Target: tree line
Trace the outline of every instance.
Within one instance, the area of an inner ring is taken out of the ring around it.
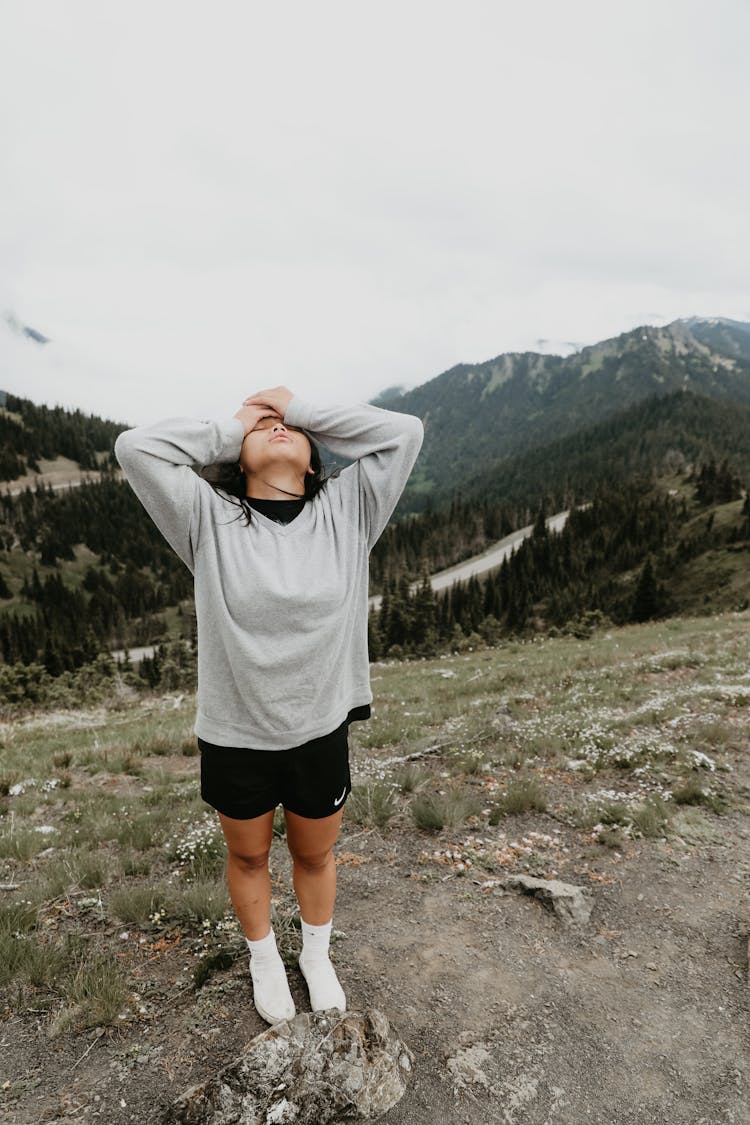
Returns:
[[[96,451],[104,451],[104,463],[115,466],[116,462],[112,451],[115,439],[124,426],[81,411],[35,404],[30,400],[8,393],[5,397],[5,411],[0,411],[0,480],[13,480],[27,472],[40,472],[39,462],[42,458],[51,460],[63,456],[77,462],[82,470],[98,468],[100,459]]]
[[[750,530],[750,506],[746,499],[742,526],[727,530],[713,527],[713,515],[691,535],[677,533],[698,506],[736,500],[743,491],[727,462],[711,460],[690,473],[695,503],[666,496],[645,477],[595,490],[590,506],[573,509],[561,534],[550,534],[546,529],[547,503],[535,509],[455,500],[443,511],[408,517],[385,530],[384,543],[373,566],[373,590],[382,592],[381,610],[370,617],[369,638],[373,660],[389,653],[428,653],[472,635],[489,640],[520,631],[559,628],[585,612],[599,611],[617,623],[678,611],[666,590],[666,577],[690,556],[733,537],[747,538]],[[195,635],[192,576],[162,537],[127,483],[106,472],[102,480],[57,493],[40,485],[15,497],[0,496],[0,546],[5,554],[19,551],[30,561],[21,581],[0,565],[0,599],[14,601],[0,610],[0,656],[6,664],[39,662],[52,676],[81,667],[103,651],[164,641],[169,632],[164,611],[177,605],[182,636],[189,639]],[[426,576],[476,553],[514,528],[521,519],[534,524],[533,532],[494,573],[459,584],[437,596]],[[80,560],[81,545],[96,556],[84,567]],[[622,580],[640,567],[638,585]]]
[[[415,585],[404,572],[385,574],[380,608],[369,615],[370,656],[432,655],[469,637],[489,643],[530,629],[550,631],[571,627],[587,613],[597,615],[615,625],[647,620],[680,611],[668,585],[677,567],[708,548],[750,540],[750,496],[744,500],[741,523],[719,531],[714,525],[713,514],[690,535],[680,535],[685,523],[695,515],[692,505],[655,489],[647,478],[630,480],[616,488],[600,486],[590,505],[572,510],[560,533],[548,532],[544,504],[538,509],[532,532],[494,572],[457,583],[444,592],[433,592],[425,569]],[[698,504],[705,503],[706,481],[723,481],[719,503],[741,497],[739,480],[713,462],[698,473],[695,494]]]

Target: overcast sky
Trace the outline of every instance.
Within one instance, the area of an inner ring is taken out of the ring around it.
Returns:
[[[750,151],[746,138],[750,89],[748,0],[633,0],[617,3],[598,0],[453,0],[321,0],[103,3],[99,0],[11,0],[4,5],[0,56],[0,313],[9,313],[53,339],[42,349],[0,323],[0,389],[136,424],[175,414],[204,417],[230,416],[248,394],[282,382],[305,397],[364,401],[391,384],[417,385],[460,362],[480,362],[509,350],[569,351],[641,324],[700,314],[750,320]]]

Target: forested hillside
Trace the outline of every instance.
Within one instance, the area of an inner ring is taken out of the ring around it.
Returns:
[[[570,631],[585,637],[598,623],[622,624],[679,614],[744,609],[750,604],[750,501],[742,495],[738,479],[712,462],[685,477],[672,478],[677,487],[669,490],[645,478],[634,478],[615,487],[597,486],[591,504],[573,509],[561,533],[548,533],[544,507],[539,508],[533,532],[494,573],[455,584],[437,595],[425,577],[413,590],[403,571],[385,576],[382,603],[370,619],[370,650],[372,656],[433,655],[447,647],[459,650],[519,633]],[[471,512],[455,512],[456,525]]]
[[[700,322],[670,325],[668,355],[662,329],[638,342],[633,332],[585,353],[587,388],[596,372],[608,371],[614,383],[630,381],[626,406],[584,426],[592,410],[583,410],[572,433],[564,433],[558,408],[567,395],[558,379],[557,407],[530,420],[519,449],[512,457],[492,427],[492,411],[487,403],[482,441],[475,443],[459,419],[447,425],[446,403],[461,404],[463,389],[477,383],[480,404],[503,385],[503,369],[525,385],[525,395],[544,395],[566,365],[560,357],[535,357],[519,367],[506,357],[496,372],[460,371],[453,381],[443,376],[422,388],[426,439],[442,435],[440,487],[422,496],[421,513],[396,513],[371,555],[371,592],[383,594],[380,610],[370,616],[371,657],[425,654],[559,629],[588,630],[596,621],[621,623],[672,614],[740,607],[750,598],[747,558],[750,527],[746,489],[750,474],[750,398],[747,394],[748,332],[733,322]],[[110,651],[141,645],[170,645],[140,664],[140,675],[150,686],[192,685],[195,674],[195,625],[191,575],[168,546],[117,469],[111,448],[122,425],[5,395],[0,424],[8,429],[6,470],[13,477],[45,458],[65,455],[84,469],[98,465],[101,479],[59,492],[43,485],[0,494],[0,700],[25,699],[47,681],[63,682],[89,667],[111,676]],[[479,553],[511,531],[535,523],[534,533],[495,571],[436,596],[427,576]],[[662,352],[663,374],[678,360],[692,375],[673,390],[665,373],[659,393],[645,394],[655,375],[638,377],[647,347]],[[404,395],[395,388],[378,397],[379,404],[416,410],[416,390]],[[688,385],[702,364],[711,366],[713,394],[699,393]],[[572,512],[561,534],[547,532],[544,517],[569,508]],[[421,455],[414,475],[426,481]],[[731,382],[738,391],[737,401],[727,401]],[[715,363],[718,346],[727,353],[722,363]]]
[[[165,636],[164,609],[192,596],[192,578],[145,513],[131,488],[111,471],[100,481],[58,493],[44,487],[26,490],[16,497],[0,496],[0,542],[3,547],[0,570],[0,595],[13,599],[0,615],[0,653],[6,662],[40,660],[49,668],[75,668],[101,650],[155,641]]]
[[[52,408],[34,403],[27,399],[0,391],[0,481],[11,481],[29,472],[39,472],[40,458],[52,459],[63,456],[77,462],[82,470],[100,468],[102,461],[116,467],[112,449],[116,435],[126,427],[77,410],[71,412],[61,407]]]
[[[378,592],[387,574],[395,569],[415,576],[425,570],[431,574],[477,554],[505,535],[534,521],[541,505],[549,515],[588,501],[602,485],[614,493],[635,476],[649,481],[699,472],[698,466],[712,464],[719,479],[731,481],[719,502],[740,497],[739,487],[750,482],[750,407],[716,401],[684,390],[665,395],[653,396],[592,427],[517,456],[488,464],[452,495],[448,504],[394,521],[386,529],[371,555],[371,577]]]

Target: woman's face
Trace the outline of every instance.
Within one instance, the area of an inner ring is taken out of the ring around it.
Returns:
[[[308,470],[312,471],[310,463],[311,453],[310,443],[303,431],[296,427],[288,425],[277,418],[266,417],[260,419],[252,430],[245,436],[240,453],[239,463],[244,472],[261,473],[270,467],[287,466],[292,467],[299,475],[304,475]]]

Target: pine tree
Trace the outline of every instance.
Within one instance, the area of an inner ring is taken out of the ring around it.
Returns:
[[[431,585],[427,571],[423,570],[420,584],[414,594],[412,616],[413,624],[411,638],[412,644],[419,646],[434,646],[436,635],[436,597]]]
[[[382,635],[378,623],[378,615],[375,611],[371,611],[368,615],[368,657],[371,662],[376,661],[380,659],[383,651],[383,646]]]
[[[548,536],[548,530],[546,522],[546,506],[544,500],[540,505],[533,525],[532,536],[533,539],[544,538]]]
[[[650,554],[643,566],[635,592],[631,610],[631,620],[637,622],[649,620],[658,615],[660,598]]]

